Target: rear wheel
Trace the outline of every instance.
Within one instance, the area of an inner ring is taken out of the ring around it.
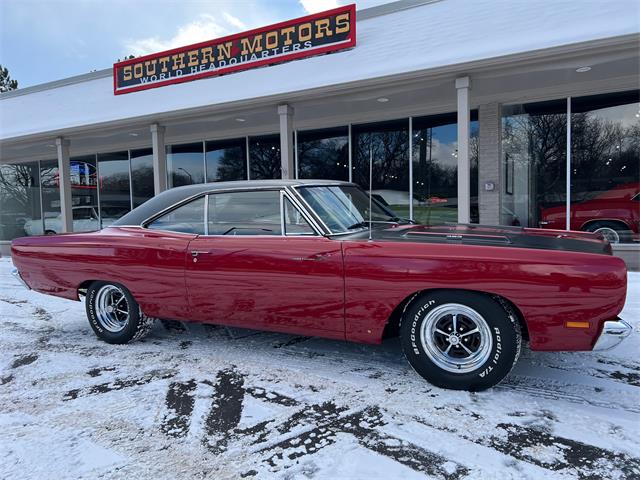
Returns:
[[[146,316],[142,313],[138,304],[128,290],[120,284],[105,282],[95,282],[87,289],[86,302],[86,310],[90,325],[98,337],[108,343],[117,344],[122,344],[141,339],[148,334],[154,324],[154,319]]]
[[[622,241],[628,241],[629,231],[625,225],[619,223],[606,221],[599,221],[591,224],[585,229],[591,232],[599,234],[601,235],[612,244],[616,244]]]
[[[401,327],[401,341],[405,355],[414,369],[430,383],[443,388],[474,391],[487,389],[497,384],[511,371],[519,356],[521,345],[521,334],[519,322],[496,301],[483,294],[464,291],[436,291],[423,294],[415,299],[408,307],[403,317]]]

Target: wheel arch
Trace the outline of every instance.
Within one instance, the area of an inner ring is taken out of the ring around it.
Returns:
[[[580,228],[582,231],[588,230],[589,227],[596,223],[612,223],[617,224],[621,226],[626,230],[630,230],[631,229],[630,225],[625,222],[625,221],[621,219],[607,218],[600,218],[594,219],[589,220],[583,224]]]
[[[415,292],[409,295],[400,302],[394,309],[388,319],[383,330],[382,339],[391,338],[398,336],[403,315],[410,305],[422,295],[429,292],[471,292],[481,294],[493,299],[502,305],[505,310],[516,318],[521,328],[522,336],[524,340],[529,340],[529,332],[525,318],[521,311],[514,302],[503,296],[494,293],[483,291],[468,289],[459,289],[440,288],[436,289],[426,289]]]

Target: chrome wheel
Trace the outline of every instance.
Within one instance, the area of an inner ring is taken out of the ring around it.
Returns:
[[[488,360],[493,346],[493,341],[490,328],[482,316],[476,310],[461,304],[449,303],[438,306],[429,312],[422,323],[420,334],[422,346],[429,357],[437,366],[449,372],[466,373],[476,370]]]
[[[609,243],[620,243],[620,237],[618,233],[615,229],[608,227],[602,227],[595,230],[594,229],[594,233],[602,235],[605,239],[609,241]]]
[[[129,304],[123,291],[119,287],[112,285],[105,285],[98,290],[95,299],[95,311],[96,317],[101,327],[110,332],[117,333],[123,330],[129,321],[130,317]]]

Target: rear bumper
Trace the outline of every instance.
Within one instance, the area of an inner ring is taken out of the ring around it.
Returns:
[[[17,279],[19,283],[29,290],[31,289],[27,284],[22,278],[17,268],[15,267],[13,267],[11,271],[11,274]]]
[[[597,340],[593,348],[594,351],[601,350],[609,350],[615,347],[631,334],[632,328],[628,322],[618,318],[618,319],[610,321],[605,321],[602,331]]]

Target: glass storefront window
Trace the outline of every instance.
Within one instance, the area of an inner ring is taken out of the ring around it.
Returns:
[[[103,154],[98,154],[98,165],[100,197],[100,215],[101,227],[106,227],[125,214],[131,209],[131,197],[129,163],[129,155],[127,151]]]
[[[614,243],[627,243],[640,240],[639,230],[640,218],[640,91],[574,98],[571,102],[571,186],[570,229],[598,232]]]
[[[96,155],[86,155],[88,156],[72,157],[70,160],[70,172],[73,218],[73,232],[91,231],[99,229],[98,178],[96,164]],[[48,222],[45,215],[45,228],[48,229]]]
[[[398,216],[409,218],[409,121],[403,120],[353,126],[352,131],[353,153],[353,181],[365,189],[369,189],[369,175],[370,155],[373,160],[372,171],[372,195],[383,204],[390,207]]]
[[[42,233],[42,225],[38,162],[30,162],[18,164],[6,164],[0,165],[0,240],[11,240],[18,237]]]
[[[168,188],[171,188],[186,185],[204,183],[205,174],[204,169],[204,154],[202,142],[177,145],[171,145],[166,147],[167,157]]]
[[[206,182],[242,180],[247,180],[247,171],[246,138],[227,140],[217,141],[207,141],[205,149],[206,167]]]
[[[566,150],[567,104],[565,99],[521,105],[504,106],[502,113],[502,126],[503,174],[501,223],[507,225],[518,225],[532,227],[545,226],[551,228],[565,229],[566,179]]]
[[[298,179],[331,179],[345,181],[349,180],[349,149],[348,127],[335,128],[309,131],[297,132],[297,149]]]
[[[40,161],[40,179],[42,202],[42,208],[45,226],[44,233],[50,234],[62,232],[62,226],[58,166],[57,160]],[[41,222],[39,234],[43,233]]]
[[[458,159],[457,142],[457,113],[452,113],[423,117],[413,117],[413,217],[418,223],[434,225],[457,221],[457,186],[457,163]],[[478,223],[478,130],[477,111],[471,111],[470,146],[471,219],[472,223]]]
[[[153,154],[151,148],[130,150],[130,154],[132,193],[132,199],[133,207],[135,208],[154,196]]]
[[[280,136],[278,135],[272,135],[249,138],[250,176],[250,180],[269,179],[276,179],[281,178]]]

